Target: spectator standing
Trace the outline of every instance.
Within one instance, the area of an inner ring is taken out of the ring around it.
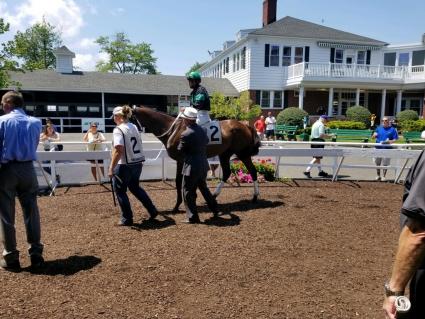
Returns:
[[[215,216],[218,216],[217,202],[209,190],[206,182],[207,174],[209,166],[206,153],[206,149],[208,142],[208,138],[205,132],[200,126],[196,124],[197,114],[197,110],[191,107],[187,107],[181,116],[187,123],[187,128],[181,135],[180,142],[177,149],[184,154],[184,162],[182,171],[183,179],[182,185],[184,204],[185,204],[187,219],[185,222],[193,224],[200,222],[196,204],[196,200],[197,196],[196,192],[198,188],[206,201],[208,206]]]
[[[393,148],[388,144],[391,144],[398,140],[398,134],[396,129],[390,125],[388,117],[384,117],[382,120],[382,125],[378,126],[372,137],[376,139],[376,143],[384,144],[381,146],[376,146],[376,149],[389,149]],[[375,157],[374,160],[375,165],[379,167],[382,165],[383,166],[390,166],[390,158]],[[375,179],[378,181],[386,181],[386,177],[387,169],[382,169],[382,177],[379,168],[377,170],[377,175]]]
[[[273,116],[271,112],[268,112],[268,115],[266,119],[265,118],[266,130],[266,137],[268,141],[271,137],[274,141],[275,137],[276,118]]]
[[[385,295],[383,307],[386,317],[392,319],[396,318],[396,312],[395,301],[397,296],[402,296],[409,282],[411,283],[409,288],[410,294],[411,308],[407,315],[402,318],[425,318],[425,251],[425,155],[423,150],[415,162],[412,166],[406,178],[403,198],[403,202],[400,214],[401,227],[402,227],[398,242],[398,246],[395,258],[393,264],[391,278],[385,285]]]
[[[24,219],[27,241],[29,245],[29,254],[32,268],[36,268],[42,266],[44,262],[42,255],[43,251],[43,244],[41,243],[40,218],[37,202],[38,182],[33,163],[36,159],[36,153],[41,131],[41,120],[26,115],[23,109],[23,96],[19,93],[12,90],[3,95],[1,101],[5,115],[0,117],[0,204],[0,238],[4,248],[0,264],[1,269],[12,271],[20,271],[19,251],[17,249],[15,229],[15,197],[17,196],[21,205]]]
[[[56,142],[60,141],[60,134],[55,131],[53,124],[49,123],[47,123],[44,127],[42,132],[40,136],[40,142],[42,142],[44,151],[59,151],[60,149],[58,144],[52,144],[52,142]],[[52,167],[48,166],[47,167],[43,167],[44,171],[51,175],[51,168]],[[56,173],[55,179],[56,177],[56,183],[60,185],[60,175]],[[50,163],[50,161],[43,161],[43,163]]]
[[[145,161],[141,137],[136,126],[128,121],[133,113],[128,105],[115,107],[113,111],[113,119],[116,125],[113,131],[113,144],[111,160],[108,175],[112,179],[113,187],[115,191],[121,211],[121,218],[118,226],[133,226],[133,213],[127,193],[127,188],[143,205],[147,209],[150,216],[149,220],[153,222],[158,214],[157,210],[146,192],[140,185],[139,179],[142,171],[143,162]]]
[[[321,115],[317,121],[312,125],[311,132],[311,142],[325,142],[325,138],[329,138],[333,136],[325,133],[325,124],[327,123],[328,119],[327,115]],[[317,176],[326,178],[329,177],[329,174],[322,170],[321,163],[321,159],[324,157],[319,156],[315,156],[306,169],[303,174],[307,177],[311,179],[311,170],[314,164],[318,164],[318,168],[319,172]],[[324,148],[324,145],[316,144],[311,144],[311,148]]]
[[[256,122],[255,120],[254,126],[261,141],[262,140],[264,139],[264,133],[266,128],[265,119],[265,118],[262,114],[259,119]]]
[[[96,122],[92,122],[89,129],[83,137],[83,141],[89,143],[87,146],[87,151],[102,151],[103,147],[102,142],[106,142],[106,139],[102,133],[98,131],[98,125]],[[98,182],[97,175],[97,166],[94,160],[91,160],[91,172],[94,179]],[[96,162],[101,165],[100,168],[102,176],[104,176],[104,172],[103,163],[103,159]],[[101,180],[101,176],[99,176],[99,180]]]

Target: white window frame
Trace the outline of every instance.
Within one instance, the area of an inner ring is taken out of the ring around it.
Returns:
[[[283,46],[282,53],[282,66],[289,66],[291,65],[292,55],[292,47],[290,46]],[[285,49],[289,49],[289,56],[287,53],[285,56]]]
[[[295,47],[294,50],[294,64],[296,64],[304,62],[304,47]],[[296,51],[301,51],[301,55],[299,52]]]
[[[279,65],[280,50],[280,46],[278,45],[270,45],[269,62],[269,66],[272,67],[278,67]],[[274,50],[276,51],[277,49],[277,56],[276,54],[272,54]]]
[[[360,50],[358,51],[357,52],[357,59],[356,63],[359,65],[366,65],[367,53],[366,51]]]
[[[334,59],[334,63],[342,64],[344,61],[344,50],[342,49],[335,48]],[[337,59],[337,56],[338,52],[341,53],[341,58]]]
[[[271,109],[272,108],[282,109],[283,108],[283,104],[284,92],[282,91],[272,91],[271,105]],[[275,106],[277,105],[275,105],[276,98],[275,100],[276,93],[280,93],[280,105]]]
[[[260,103],[261,108],[267,109],[271,107],[271,91],[261,90]],[[268,104],[267,106],[263,106],[263,101],[265,101],[268,100],[267,104]],[[268,97],[269,98],[267,98],[262,95],[266,95],[263,93],[266,93],[267,91]]]

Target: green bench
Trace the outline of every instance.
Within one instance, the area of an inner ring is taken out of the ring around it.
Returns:
[[[280,139],[284,140],[286,136],[287,141],[288,140],[295,140],[296,138],[296,133],[298,129],[298,127],[296,124],[295,126],[279,124],[280,125],[276,125],[275,132],[276,139]]]
[[[333,143],[334,142],[339,141],[359,141],[367,143],[371,137],[373,133],[373,131],[369,130],[365,130],[343,129],[330,129],[328,134],[333,134],[336,136],[332,138]]]
[[[425,143],[425,140],[421,138],[421,132],[417,131],[405,131],[404,133],[403,131],[403,136],[407,144],[408,143]]]

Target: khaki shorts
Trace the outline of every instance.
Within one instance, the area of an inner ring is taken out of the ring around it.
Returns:
[[[390,158],[373,158],[374,163],[378,166],[389,166],[390,164]]]

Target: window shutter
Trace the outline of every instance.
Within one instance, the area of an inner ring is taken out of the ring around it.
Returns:
[[[269,67],[269,62],[270,50],[270,46],[269,44],[265,44],[265,60],[264,65],[265,67]]]
[[[284,102],[283,107],[286,108],[288,107],[289,96],[288,95],[288,91],[284,91],[283,94]]]
[[[371,55],[371,50],[367,50],[366,63],[368,65],[370,65]]]
[[[309,48],[310,50],[309,46],[306,46],[305,49],[305,56],[304,60],[305,62],[309,62]]]
[[[331,48],[330,53],[330,62],[333,63],[334,63],[335,52],[335,48]]]
[[[261,105],[261,92],[260,90],[256,90],[255,93],[255,104],[257,105]]]

